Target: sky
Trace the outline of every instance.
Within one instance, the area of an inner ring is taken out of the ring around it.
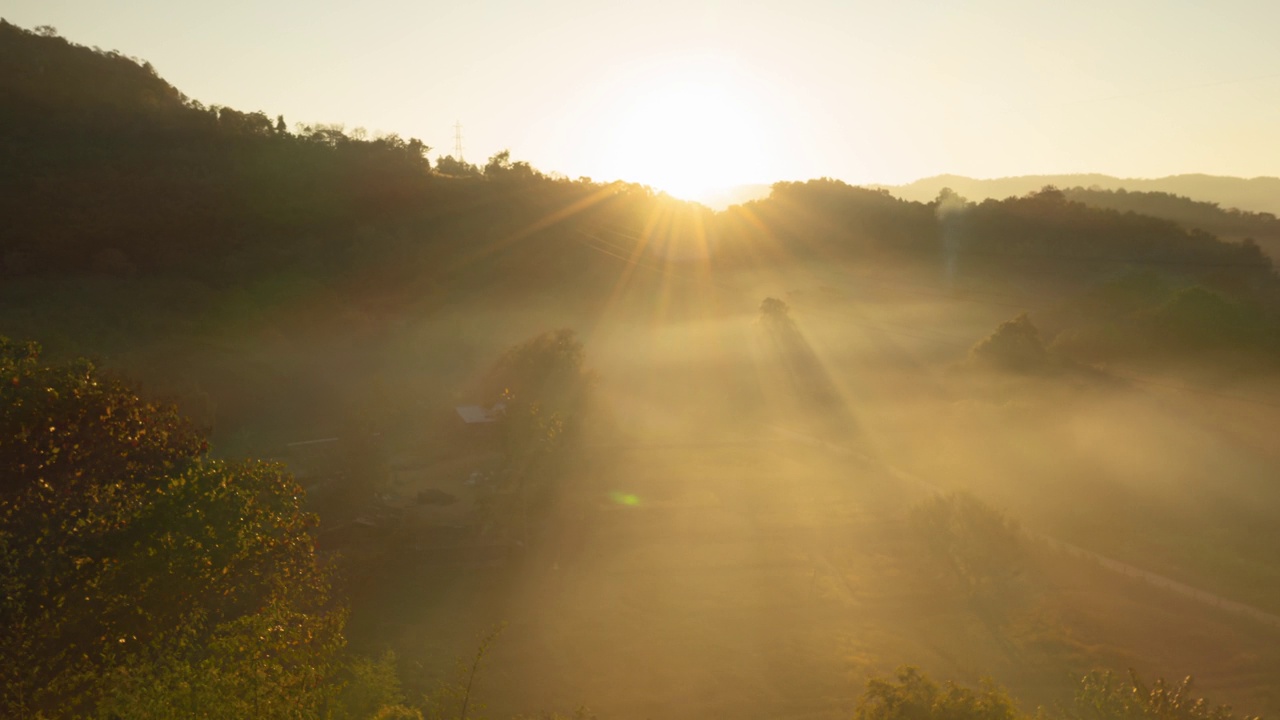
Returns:
[[[454,152],[454,122],[462,124],[464,157],[478,164],[502,148],[548,173],[642,182],[689,197],[731,185],[833,176],[854,183],[900,183],[945,172],[979,177],[1078,172],[1146,178],[1193,172],[1239,176],[1280,175],[1280,42],[1280,2],[1161,0],[1009,0],[864,2],[819,0],[488,1],[366,0],[360,3],[316,0],[226,0],[200,3],[164,0],[4,0],[0,16],[22,27],[50,25],[75,42],[149,60],[166,80],[200,102],[284,115],[288,122],[333,123],[420,138],[442,155]]]

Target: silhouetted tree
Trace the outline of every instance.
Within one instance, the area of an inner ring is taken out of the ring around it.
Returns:
[[[496,180],[526,180],[539,175],[533,169],[528,162],[511,160],[509,150],[503,150],[490,157],[484,168],[483,173],[487,179]]]
[[[1017,524],[1000,512],[967,493],[936,495],[912,508],[911,523],[929,553],[966,595],[979,600],[993,600],[1008,592],[1012,582],[1023,570],[1024,553],[1023,536]]]
[[[437,159],[436,168],[437,172],[444,175],[459,177],[464,177],[479,176],[481,173],[479,168],[472,164],[468,163],[461,159],[456,159],[450,155],[446,155]]]
[[[766,297],[760,304],[759,311],[761,320],[770,323],[778,323],[785,324],[791,322],[790,313],[790,309],[786,302],[773,297]]]
[[[971,352],[974,359],[980,362],[1002,370],[1017,372],[1029,372],[1043,370],[1048,364],[1048,355],[1038,331],[1027,314],[1023,313],[1015,318],[1003,323],[989,336],[975,345]]]

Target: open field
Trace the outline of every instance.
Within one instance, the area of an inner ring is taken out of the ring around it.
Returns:
[[[1270,710],[1279,698],[1258,690],[1280,684],[1277,633],[1076,560],[1037,549],[1035,579],[999,609],[977,609],[942,590],[920,568],[904,512],[914,495],[875,469],[802,445],[762,439],[758,447],[718,446],[612,451],[593,458],[582,467],[583,496],[563,505],[546,525],[543,541],[516,567],[477,568],[460,572],[428,567],[393,568],[375,592],[356,594],[355,636],[391,645],[425,684],[450,672],[450,658],[470,654],[479,633],[498,622],[509,623],[487,662],[481,692],[498,715],[528,707],[569,708],[581,702],[608,717],[847,717],[866,677],[904,663],[918,664],[934,675],[973,681],[987,675],[1001,678],[1028,707],[1066,698],[1074,674],[1096,667],[1142,667],[1149,673],[1194,674],[1203,692]],[[610,501],[619,491],[635,497],[634,505]]]

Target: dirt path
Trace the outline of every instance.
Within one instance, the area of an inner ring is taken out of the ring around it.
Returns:
[[[1159,574],[1113,559],[1056,538],[1024,528],[1028,535],[1045,543],[1053,548],[1073,556],[1090,560],[1111,571],[1167,590],[1204,604],[1280,629],[1280,615],[1272,614],[1257,608],[1186,584]],[[850,447],[820,440],[811,436],[779,426],[772,426],[774,431],[784,436],[803,443],[854,457],[868,463],[876,462],[872,458]],[[889,474],[907,484],[913,485],[932,494],[945,493],[944,489],[913,474],[888,464],[879,463]]]

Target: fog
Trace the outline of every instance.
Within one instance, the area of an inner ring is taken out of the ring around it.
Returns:
[[[200,342],[178,338],[135,343],[108,362],[208,425],[217,455],[282,459],[306,487],[306,507],[318,513],[320,549],[337,567],[335,590],[348,601],[350,651],[376,657],[391,649],[408,697],[433,697],[464,674],[483,636],[500,627],[476,673],[474,694],[494,717],[586,706],[601,717],[848,717],[868,680],[910,663],[935,676],[971,684],[994,677],[1029,711],[1068,701],[1084,671],[1135,667],[1149,676],[1195,677],[1197,691],[1261,713],[1280,704],[1280,567],[1277,563],[1280,455],[1270,435],[1280,419],[1280,380],[1269,372],[1234,373],[1223,361],[1184,367],[1135,362],[1115,367],[1066,360],[1050,335],[1064,308],[1092,286],[1033,274],[955,271],[949,264],[794,257],[720,266],[694,251],[681,258],[650,249],[640,260],[603,256],[575,288],[545,287],[511,294],[485,285],[466,295],[430,294],[393,312],[338,309],[306,293],[268,313],[232,314]],[[586,399],[572,434],[532,471],[518,442],[460,426],[454,406],[492,403],[502,396],[491,377],[508,349],[553,328],[568,328],[581,346]],[[984,362],[980,346],[1025,309],[1044,332],[1043,366],[1021,371]]]
[[[1277,456],[1266,429],[1275,425],[1277,408],[1256,402],[1275,390],[1274,378],[1197,393],[1180,380],[1147,376],[1142,384],[1082,366],[1030,376],[991,370],[974,361],[968,349],[1017,311],[929,284],[919,270],[801,262],[717,276],[713,282],[660,271],[623,272],[619,281],[602,304],[583,311],[547,298],[414,327],[411,333],[442,358],[461,346],[474,358],[495,354],[531,327],[577,328],[597,385],[583,438],[517,562],[457,564],[400,562],[376,583],[354,586],[353,638],[371,648],[387,644],[399,653],[416,688],[429,692],[489,627],[507,623],[485,661],[482,691],[496,716],[531,707],[571,709],[581,704],[609,717],[824,717],[850,714],[866,679],[905,662],[962,682],[997,676],[1028,708],[1068,698],[1076,672],[1093,667],[1139,667],[1152,674],[1195,675],[1200,691],[1260,709],[1276,703],[1277,629],[1051,548],[1052,539],[1274,613],[1280,570],[1274,563]],[[959,585],[911,517],[930,497],[959,490],[1020,524],[1019,553],[988,592]],[[784,301],[786,317],[771,318],[760,309],[765,297]],[[430,473],[408,474],[399,493],[432,484]],[[432,328],[450,328],[467,339],[434,340]]]

